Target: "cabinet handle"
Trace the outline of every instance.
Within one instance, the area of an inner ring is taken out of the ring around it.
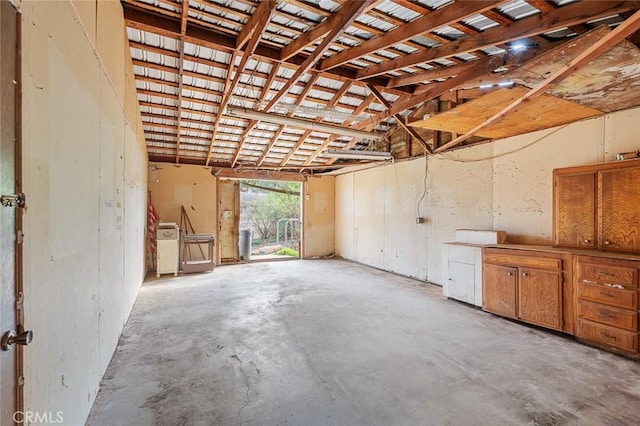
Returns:
[[[527,277],[529,274],[525,272],[523,272],[522,275],[523,277]]]
[[[605,240],[604,243],[604,245],[608,245],[607,246],[612,244],[612,242],[608,240]]]
[[[586,239],[585,238],[584,243],[591,243],[591,240],[590,239]]]
[[[599,292],[599,295],[612,298],[616,296],[607,293]]]
[[[606,283],[607,282],[603,283],[604,286],[619,289],[624,289],[626,288],[622,285],[618,284],[614,284]]]
[[[596,313],[600,316],[606,318],[610,318],[615,317],[609,313],[605,311],[600,311],[600,310]]]
[[[508,272],[507,274],[508,276],[512,276],[514,274],[512,272]]]
[[[616,336],[605,332],[600,331],[598,334],[604,337],[611,339],[616,340]]]

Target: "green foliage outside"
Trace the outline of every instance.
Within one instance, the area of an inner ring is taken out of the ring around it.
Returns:
[[[286,256],[299,257],[299,252],[296,250],[288,247],[284,247],[276,252],[277,255],[282,255]]]
[[[252,192],[257,195],[244,203],[245,212],[255,232],[254,241],[259,240],[275,241],[277,221],[284,218],[291,218],[300,219],[300,183],[295,182],[267,181],[247,180],[241,182],[241,191],[246,192]],[[281,239],[284,239],[284,221],[281,224]]]

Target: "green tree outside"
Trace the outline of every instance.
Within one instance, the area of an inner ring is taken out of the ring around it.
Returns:
[[[296,182],[245,180],[241,182],[241,192],[255,193],[255,196],[247,199],[244,203],[243,209],[247,219],[251,226],[253,231],[257,233],[256,237],[262,240],[268,240],[276,235],[277,222],[281,219],[286,218],[292,218],[300,220],[300,183]],[[281,238],[284,238],[284,221],[281,226]]]

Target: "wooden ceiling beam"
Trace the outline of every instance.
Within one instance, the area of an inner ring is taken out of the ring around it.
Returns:
[[[403,84],[408,85],[443,78],[450,78],[466,70],[474,67],[478,64],[478,60],[472,60],[460,64],[416,73],[396,78],[390,80],[390,84]],[[557,42],[553,44],[549,43],[543,47],[528,49],[519,52],[507,54],[493,55],[496,57],[501,57],[502,61],[495,62],[505,71],[515,68],[523,64],[562,42]],[[429,89],[429,85],[420,85],[415,88],[414,94],[424,91]],[[493,72],[491,81],[497,80],[500,81],[502,74]],[[485,61],[490,64],[491,60],[490,57],[485,57]],[[488,82],[479,82],[478,85],[484,84],[488,84]],[[485,80],[486,76],[483,75],[480,77]]]
[[[495,122],[527,101],[543,94],[552,87],[564,79],[572,74],[595,58],[603,54],[628,37],[640,29],[640,11],[637,12],[607,34],[593,41],[582,53],[553,73],[524,95],[481,123],[462,135],[436,149],[434,152],[438,153],[454,147],[474,135],[480,130]]]
[[[279,63],[274,63],[270,74],[266,81],[265,85],[262,89],[261,94],[256,105],[260,105],[266,98],[267,94],[271,91],[271,86],[273,82],[277,75],[279,68]],[[250,120],[248,124],[243,133],[241,140],[248,136],[248,135],[255,127],[258,123],[258,120]],[[236,163],[235,162],[240,153],[239,149],[236,154],[232,160],[232,163]],[[306,87],[302,90],[307,90]]]
[[[544,13],[549,12],[557,8],[556,5],[546,0],[524,0],[532,6]],[[568,27],[579,35],[584,33],[589,30],[585,25],[581,24],[576,24],[578,25],[573,25]]]
[[[392,71],[430,61],[447,58],[461,53],[470,52],[480,49],[548,32],[555,29],[567,27],[595,19],[631,10],[640,8],[640,1],[589,1],[572,3],[544,14],[539,14],[516,21],[508,27],[502,26],[488,30],[473,36],[467,36],[452,42],[419,52],[394,59],[357,71],[357,79],[364,79],[380,75]]]
[[[176,75],[180,71],[176,68],[161,64],[134,59],[133,64],[140,67],[154,69]],[[226,79],[192,71],[184,70],[183,74],[203,81],[216,83],[225,85]],[[261,87],[243,83],[239,83],[236,87],[243,88],[250,90],[260,90],[263,95],[258,99],[257,103],[261,103],[269,93],[278,91],[270,88],[268,92],[264,92],[264,87],[271,87],[271,83]],[[148,81],[173,87],[177,87],[178,83],[138,74],[134,74],[137,80]],[[260,77],[272,82],[286,83],[287,79],[283,77],[278,77],[276,73],[271,72],[267,73],[255,72]],[[314,86],[313,89],[322,92],[334,95],[337,90],[322,86]],[[207,89],[202,87],[185,84],[186,89],[207,93]],[[206,64],[207,60],[200,58],[191,57],[185,54],[185,59],[191,61]],[[409,89],[400,91],[396,90],[388,90],[389,93],[397,94],[407,94]],[[308,84],[299,81],[295,84],[304,90]],[[362,100],[366,97],[354,94],[353,93],[352,97]],[[341,79],[338,81],[353,83],[353,80],[347,79]],[[276,62],[273,64],[276,68],[281,65]],[[361,86],[364,83],[355,83]],[[319,103],[323,100],[317,100]]]
[[[160,14],[132,3],[124,2],[122,4],[126,26],[143,31],[175,39],[179,38],[180,30],[180,23],[178,19]],[[199,45],[227,53],[234,51],[236,44],[236,37],[218,32],[211,28],[204,27],[189,21],[185,37],[185,41],[192,44]],[[326,77],[342,81],[348,80],[353,81],[356,76],[356,70],[348,67],[337,67],[326,73]],[[256,48],[254,54],[266,60],[280,62],[281,50],[260,44]],[[295,69],[306,60],[307,56],[297,55],[284,61],[280,64],[290,69]],[[369,83],[381,86],[386,86],[386,79],[382,78]]]
[[[319,77],[319,73],[312,73],[311,78],[308,83],[300,94],[296,100],[295,104],[300,105],[302,101],[306,98],[310,91],[313,86]],[[262,154],[257,161],[257,165],[259,166],[263,163],[270,151],[273,146],[277,143],[277,139],[287,126],[283,125],[279,129],[276,136],[272,140],[265,148]],[[288,112],[287,116],[292,116],[294,115]],[[343,83],[343,87],[346,83]]]
[[[314,43],[328,35],[332,30],[332,26],[336,24],[337,14],[327,18],[322,22],[309,31],[303,33],[297,38],[282,49],[280,60],[283,61],[288,59],[297,54],[310,44]]]
[[[277,102],[281,100],[283,96],[287,94],[291,87],[296,84],[301,76],[309,71],[326,50],[339,36],[370,4],[372,0],[354,1],[346,4],[334,15],[330,18],[333,26],[330,32],[316,49],[313,55],[309,55],[284,85],[273,97],[264,109],[265,112],[269,112]],[[235,167],[238,158],[242,149],[241,144],[232,161],[232,167]],[[248,127],[248,129],[242,140],[244,141],[249,132],[258,124],[256,119],[252,126]]]
[[[178,93],[177,104],[178,112],[176,150],[176,157],[175,162],[179,164],[180,158],[180,143],[181,131],[180,133],[181,123],[180,118],[182,114],[182,99],[184,60],[185,53],[184,50],[185,45],[184,36],[186,32],[189,6],[189,0],[182,0],[181,11],[181,16],[179,45],[178,50],[179,50],[178,69],[179,69],[178,76]]]
[[[241,49],[254,34],[257,30],[260,34],[264,31],[271,15],[276,6],[276,2],[271,0],[264,0],[256,6],[252,14],[248,19],[241,31],[236,38],[235,45],[235,49]]]
[[[306,166],[310,165],[322,151],[328,147],[330,143],[343,136],[334,134],[326,138],[307,159],[302,165]],[[376,98],[372,93],[353,111],[353,115],[357,116],[364,112],[365,109],[368,108],[371,103]],[[352,120],[348,120],[342,123],[347,126],[354,122]],[[360,139],[353,139],[355,145]],[[336,159],[331,159],[334,161]]]
[[[462,72],[475,66],[475,61],[469,61],[456,65],[448,66],[444,66],[407,75],[393,78],[389,80],[388,87],[394,87],[407,85],[425,82],[438,79],[444,79],[452,77]]]
[[[285,166],[290,159],[295,155],[297,151],[304,143],[307,136],[300,137],[299,140],[281,162],[281,166]],[[344,83],[341,87],[339,91],[332,99],[328,106],[330,107],[335,106],[339,102],[340,98],[346,94],[351,85],[348,83]],[[318,122],[322,122],[324,118],[319,117],[314,121]]]
[[[352,127],[359,129],[370,128],[374,128],[380,121],[432,99],[450,90],[452,90],[472,79],[477,78],[488,73],[502,65],[503,59],[503,55],[496,55],[475,61],[475,66],[459,73],[456,77],[451,78],[442,82],[429,85],[429,88],[412,96],[399,101],[394,102],[387,110],[377,114],[370,119],[363,121]]]
[[[310,70],[322,56],[330,46],[354,20],[370,6],[373,0],[360,0],[346,3],[331,17],[332,27],[331,31],[315,49],[312,55],[309,55],[305,60],[297,69],[287,82],[272,99],[265,108],[266,113],[270,111],[273,107],[290,89],[298,80],[299,78]]]
[[[399,125],[412,137],[419,142],[428,153],[431,154],[433,153],[432,147],[428,145],[426,141],[422,137],[415,129],[411,127],[406,124],[403,118],[400,114],[394,114],[393,116],[396,120]],[[388,110],[392,107],[391,103],[386,100],[383,95],[376,87],[372,85],[368,85],[369,89],[372,93]]]
[[[342,51],[320,62],[317,66],[322,72],[371,53],[405,41],[423,33],[427,33],[445,25],[449,25],[465,18],[495,7],[505,1],[471,1],[456,3],[439,9],[384,34],[364,42],[359,45]]]
[[[256,9],[254,14],[258,15],[255,22],[257,29],[251,33],[251,38],[247,45],[240,63],[235,71],[235,75],[232,82],[229,84],[229,78],[234,71],[236,50],[232,55],[227,76],[227,81],[225,85],[225,91],[214,124],[214,131],[211,139],[206,161],[204,165],[208,165],[216,139],[217,133],[217,128],[220,122],[223,113],[239,81],[248,61],[257,47],[263,32],[266,28],[277,5],[276,1],[268,0],[264,0]],[[242,149],[240,145],[238,152]]]

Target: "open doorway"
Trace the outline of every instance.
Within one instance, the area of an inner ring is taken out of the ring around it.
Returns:
[[[302,187],[301,182],[253,180],[240,180],[240,225],[239,246],[241,259],[247,261],[290,259],[300,258],[301,244],[301,191]]]

